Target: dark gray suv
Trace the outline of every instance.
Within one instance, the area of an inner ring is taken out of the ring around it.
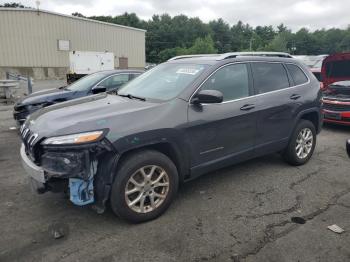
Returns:
[[[67,191],[72,202],[77,205],[91,204],[97,212],[103,212],[108,199],[114,213],[130,222],[141,222],[156,218],[166,210],[174,198],[180,183],[217,169],[250,159],[279,151],[290,165],[301,165],[306,163],[312,155],[316,144],[316,136],[321,130],[321,94],[318,81],[308,69],[294,59],[277,57],[242,56],[236,54],[179,58],[162,64],[148,71],[127,84],[115,94],[100,94],[44,108],[31,115],[21,129],[23,144],[21,150],[23,165],[29,175],[33,186],[41,193],[48,191]]]

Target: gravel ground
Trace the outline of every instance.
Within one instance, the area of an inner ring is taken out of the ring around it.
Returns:
[[[14,125],[11,106],[0,106],[0,261],[162,261],[297,261],[350,261],[350,161],[345,152],[345,140],[350,137],[350,128],[330,126],[326,126],[318,137],[318,142],[314,156],[307,165],[299,167],[292,167],[284,163],[278,154],[256,159],[203,176],[182,186],[176,200],[167,212],[157,220],[137,225],[130,225],[115,217],[109,209],[104,215],[98,215],[88,208],[74,206],[63,195],[49,193],[38,195],[32,193],[20,163],[19,149],[20,143],[17,131],[8,129]],[[334,223],[346,230],[343,234],[337,234],[326,228]],[[306,224],[296,224],[291,221],[291,217],[304,217]],[[63,237],[55,240],[52,233],[52,229],[62,231]]]

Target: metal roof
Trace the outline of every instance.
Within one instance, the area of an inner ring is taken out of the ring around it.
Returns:
[[[70,18],[79,20],[83,20],[91,22],[103,24],[127,29],[141,31],[146,32],[146,30],[132,27],[116,24],[100,21],[86,18],[69,15],[58,13],[46,10],[41,9],[27,8],[1,8],[0,6],[0,11],[16,11],[35,12],[44,13],[54,15]]]

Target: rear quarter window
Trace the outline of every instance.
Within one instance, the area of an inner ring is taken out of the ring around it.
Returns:
[[[323,81],[322,78],[322,74],[319,72],[313,72],[314,75],[320,83],[321,82]]]
[[[284,66],[280,63],[253,62],[252,64],[251,62],[253,75],[255,92],[258,94],[261,94],[273,91],[275,91],[287,88],[290,86],[289,81],[286,70],[285,70]]]
[[[288,64],[286,65],[291,76],[294,82],[294,85],[300,85],[304,84],[308,82],[308,79],[304,72],[297,66],[292,64]]]

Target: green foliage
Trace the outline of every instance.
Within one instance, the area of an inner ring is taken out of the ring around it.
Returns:
[[[87,17],[78,12],[74,12],[73,14],[72,12],[72,16],[81,17],[81,18],[85,18]]]
[[[218,51],[219,53],[223,53],[231,51],[232,34],[231,34],[230,30],[230,26],[220,18],[220,19],[209,22],[209,26],[211,30],[211,34],[213,38],[214,40],[215,38],[215,47]]]
[[[30,8],[21,4],[21,3],[12,2],[10,3],[5,3],[2,5],[0,5],[0,7],[9,8]]]
[[[201,38],[197,38],[192,46],[188,48],[184,48],[178,47],[162,50],[159,54],[159,61],[163,62],[171,58],[172,57],[181,55],[198,54],[206,54],[217,53],[217,49],[214,46],[214,42],[210,35],[205,36],[207,37]]]
[[[187,53],[194,54],[208,54],[217,53],[218,50],[214,47],[214,42],[211,36],[209,35],[208,35],[204,38],[197,38],[194,43],[193,46],[188,49],[189,52]]]
[[[267,51],[284,52],[288,52],[291,50],[288,48],[288,44],[290,41],[291,37],[292,37],[290,32],[286,31],[283,30],[283,31],[274,37],[274,39],[263,49]]]

